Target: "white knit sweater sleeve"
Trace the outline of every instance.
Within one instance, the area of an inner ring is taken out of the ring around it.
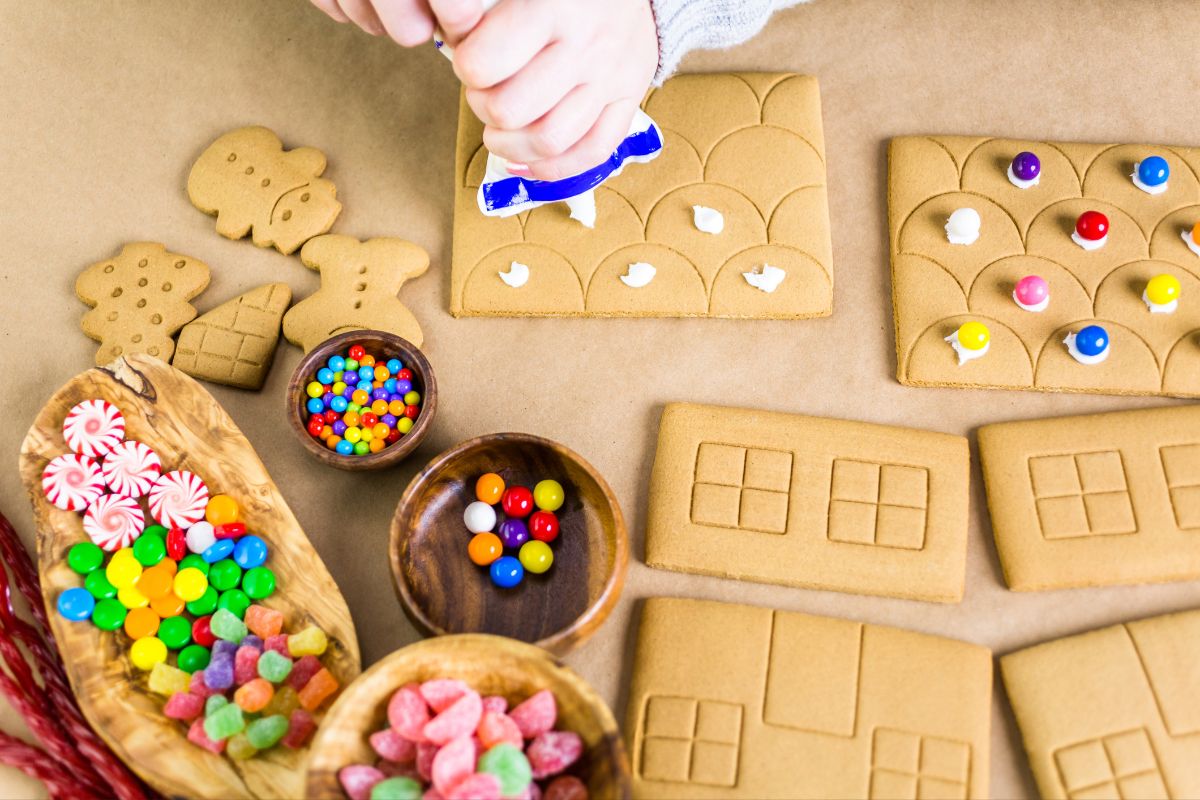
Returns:
[[[659,65],[653,82],[658,86],[672,74],[685,54],[693,49],[719,49],[739,44],[751,38],[761,30],[775,11],[807,1],[803,0],[650,0],[658,28],[659,48]]]

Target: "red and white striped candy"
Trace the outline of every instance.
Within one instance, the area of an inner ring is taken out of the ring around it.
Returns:
[[[134,498],[140,497],[148,493],[155,482],[162,474],[161,462],[157,454],[148,446],[141,442],[128,440],[118,444],[105,457],[102,467],[104,479],[111,491],[118,494]]]
[[[108,494],[101,497],[89,506],[83,520],[83,528],[93,542],[107,552],[113,552],[124,547],[129,547],[143,532],[145,525],[144,515],[136,500],[120,495]]]
[[[168,528],[187,528],[204,518],[205,510],[209,497],[208,489],[202,480],[192,472],[180,470],[165,473],[155,482],[150,490],[148,500],[151,513],[158,522]]]
[[[82,511],[99,498],[104,492],[104,482],[100,465],[93,459],[73,453],[59,455],[47,465],[42,475],[42,488],[49,502],[58,508],[70,511]]]
[[[119,410],[111,403],[98,399],[90,399],[79,403],[70,410],[63,423],[63,433],[68,446],[74,451],[86,456],[95,458],[104,456],[123,440],[125,435],[125,421]]]

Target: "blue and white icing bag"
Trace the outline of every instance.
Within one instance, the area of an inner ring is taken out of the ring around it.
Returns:
[[[545,181],[511,174],[505,160],[489,152],[484,177],[477,194],[478,207],[485,216],[508,217],[549,203],[564,202],[570,210],[570,216],[589,228],[595,228],[596,216],[595,189],[609,179],[620,174],[627,163],[647,163],[660,155],[664,145],[662,131],[650,117],[638,108],[633,118],[627,135],[605,161],[579,174],[555,181]],[[440,31],[435,32],[434,44],[448,59],[453,60],[453,49],[445,43]],[[501,0],[483,0],[484,11],[488,10]]]

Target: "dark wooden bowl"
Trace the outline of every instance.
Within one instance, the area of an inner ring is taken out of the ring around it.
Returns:
[[[498,433],[469,440],[436,457],[410,484],[399,502],[392,524],[389,550],[395,585],[404,610],[415,625],[428,636],[455,633],[490,633],[533,643],[561,655],[586,640],[612,611],[623,585],[628,559],[628,535],[620,507],[606,481],[576,453],[550,440],[523,433]],[[474,488],[477,478],[487,472],[498,472],[508,484],[533,487],[538,480],[555,479],[563,485],[567,499],[558,512],[561,533],[553,544],[555,564],[543,576],[527,573],[521,584],[509,590],[493,586],[486,568],[477,566],[468,558],[467,547],[471,537],[463,521],[463,509],[475,499]]]
[[[325,717],[312,743],[306,781],[306,797],[312,800],[345,800],[336,773],[343,767],[358,763],[372,764],[376,759],[366,737],[386,725],[386,706],[394,691],[407,683],[437,678],[459,678],[485,695],[503,695],[512,706],[544,688],[555,693],[559,714],[556,729],[577,732],[586,743],[583,758],[568,771],[587,783],[590,797],[607,800],[629,800],[631,788],[628,760],[612,712],[583,679],[541,649],[509,639],[482,635],[457,635],[425,640],[395,651],[370,668],[342,692]]]
[[[373,330],[358,330],[332,337],[308,353],[293,372],[286,391],[287,414],[290,425],[306,451],[323,464],[340,469],[354,471],[383,469],[397,465],[416,448],[431,428],[437,405],[437,384],[432,368],[422,351],[407,340],[390,333]],[[347,456],[336,453],[307,432],[305,421],[307,417],[305,387],[333,355],[341,355],[355,343],[361,344],[378,359],[399,358],[413,373],[412,385],[422,396],[421,411],[411,431],[397,442],[376,453],[360,456]]]

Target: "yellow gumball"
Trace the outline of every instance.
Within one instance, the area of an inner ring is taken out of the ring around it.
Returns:
[[[223,494],[218,494],[211,497],[208,502],[205,511],[206,520],[213,525],[229,524],[237,521],[239,509],[236,501],[230,496]]]
[[[968,321],[958,328],[958,341],[963,348],[974,351],[981,350],[988,345],[990,338],[990,332],[984,324],[976,321]]]
[[[166,645],[156,637],[147,637],[136,640],[130,649],[130,658],[136,668],[145,671],[150,671],[157,663],[165,663],[168,651]]]
[[[541,574],[549,570],[553,563],[553,552],[547,543],[539,540],[530,540],[521,546],[519,553],[519,560],[526,571],[535,574]]]
[[[555,480],[548,479],[537,482],[533,490],[534,503],[539,509],[552,512],[557,510],[563,505],[565,498],[565,493],[561,484]]]
[[[198,568],[188,567],[178,572],[174,579],[173,588],[175,595],[186,602],[191,602],[203,596],[208,586],[207,577]]]
[[[119,589],[133,586],[142,573],[143,569],[142,565],[133,557],[131,551],[129,557],[120,557],[119,551],[110,561],[105,570],[105,576],[112,585]]]
[[[1180,281],[1172,275],[1162,274],[1152,278],[1148,283],[1145,290],[1146,297],[1153,305],[1166,305],[1179,299],[1181,291]]]
[[[117,600],[127,609],[141,608],[149,605],[150,600],[133,585],[118,588],[117,596]]]

